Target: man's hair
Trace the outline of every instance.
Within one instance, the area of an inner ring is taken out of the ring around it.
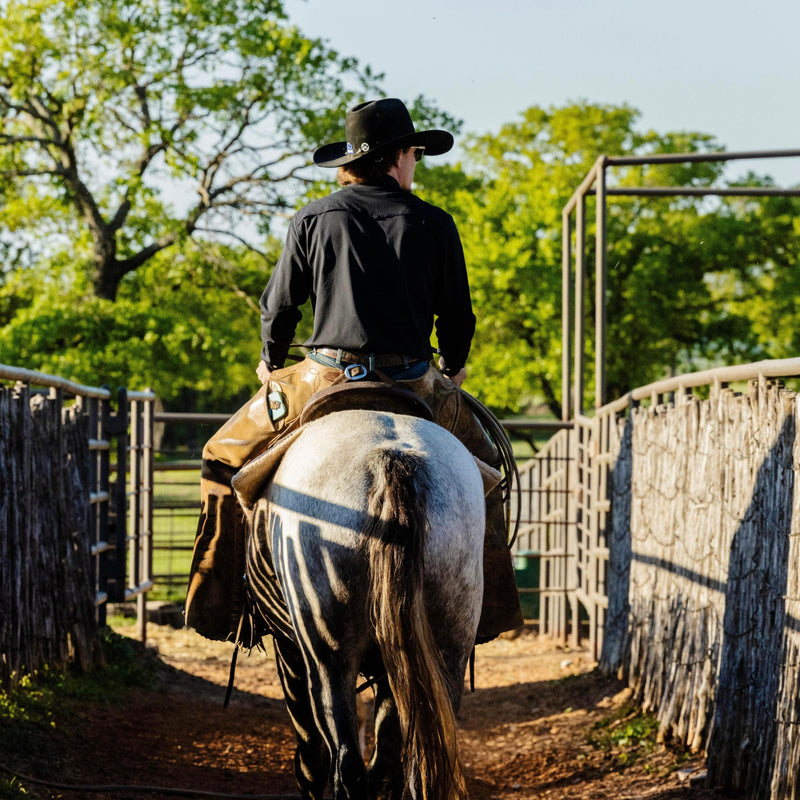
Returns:
[[[379,182],[398,161],[400,155],[403,151],[403,147],[385,154],[380,159],[364,158],[339,167],[337,173],[337,183],[341,186]]]

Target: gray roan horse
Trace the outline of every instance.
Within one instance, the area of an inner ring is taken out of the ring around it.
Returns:
[[[485,513],[481,475],[467,449],[446,430],[424,419],[378,411],[342,410],[310,423],[289,448],[274,477],[255,505],[246,570],[255,604],[271,626],[285,696],[298,739],[294,770],[304,798],[320,799],[330,779],[334,799],[415,797],[427,800],[452,800],[468,796],[457,752],[455,716],[461,701],[465,670],[474,641],[482,600],[482,554]],[[375,681],[375,747],[367,767],[359,746],[356,694],[359,673]]]

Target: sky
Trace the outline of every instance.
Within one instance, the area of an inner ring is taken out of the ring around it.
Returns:
[[[343,3],[336,0],[284,0],[289,18],[307,35],[325,39],[331,47],[385,74],[385,94],[409,101],[421,93],[464,123],[464,132],[479,134],[497,132],[502,124],[515,121],[528,106],[560,106],[580,100],[605,104],[628,104],[641,113],[637,128],[662,133],[687,130],[710,134],[728,151],[800,150],[800,0],[659,0],[405,0],[401,2]],[[743,162],[734,169],[772,175],[780,186],[800,185],[800,157]]]

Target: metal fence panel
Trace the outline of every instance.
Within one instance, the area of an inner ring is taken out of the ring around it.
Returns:
[[[572,491],[574,464],[572,449],[574,432],[567,428],[558,432],[535,457],[519,467],[522,498],[520,525],[513,551],[515,560],[535,558],[539,559],[539,585],[532,590],[539,594],[539,629],[542,634],[566,642],[570,623],[576,619],[570,608],[569,598],[575,584],[575,566],[570,547],[575,535],[574,500]],[[525,586],[520,589],[524,601]]]

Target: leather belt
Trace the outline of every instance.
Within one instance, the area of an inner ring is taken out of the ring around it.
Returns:
[[[346,363],[360,364],[371,367],[377,368],[404,365],[413,365],[421,360],[417,358],[413,358],[399,354],[368,354],[337,349],[329,348],[315,348],[314,352],[324,356],[329,357],[341,362]]]

